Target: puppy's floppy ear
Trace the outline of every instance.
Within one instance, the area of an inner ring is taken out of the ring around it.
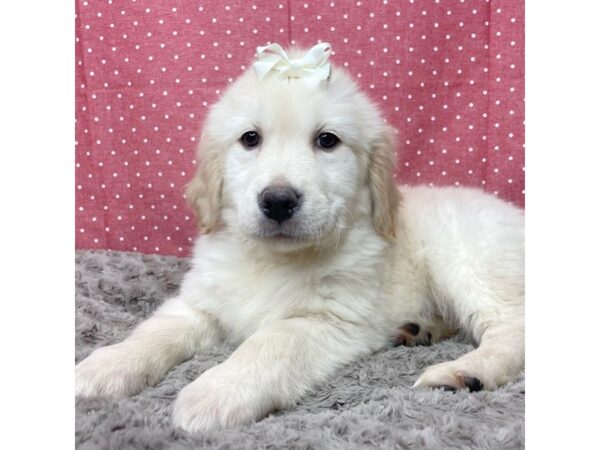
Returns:
[[[196,213],[198,217],[198,223],[201,233],[207,234],[214,230],[218,223],[220,215],[221,205],[221,195],[223,180],[223,154],[221,147],[209,134],[203,133],[201,137],[198,149],[198,168],[194,176],[186,187],[186,196],[189,203]]]
[[[396,165],[396,161],[394,153],[395,145],[394,133],[392,127],[386,126],[373,144],[369,156],[368,183],[371,197],[372,211],[372,219],[375,230],[383,237],[389,240],[395,239],[397,231],[399,205],[401,200],[401,195],[394,181],[393,175]]]

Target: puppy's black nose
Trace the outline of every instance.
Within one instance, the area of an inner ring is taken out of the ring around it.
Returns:
[[[259,197],[259,205],[264,215],[269,218],[275,220],[280,223],[291,218],[299,206],[300,194],[295,191],[291,186],[271,186],[263,190]]]

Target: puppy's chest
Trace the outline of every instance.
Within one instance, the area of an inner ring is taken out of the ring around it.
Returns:
[[[279,267],[273,266],[255,269],[229,267],[228,271],[222,273],[220,279],[212,277],[207,289],[212,293],[203,300],[200,306],[218,318],[234,342],[243,340],[260,328],[273,321],[300,316],[332,316],[354,322],[358,322],[373,315],[377,309],[378,288],[374,277],[348,270],[325,270],[321,268]]]

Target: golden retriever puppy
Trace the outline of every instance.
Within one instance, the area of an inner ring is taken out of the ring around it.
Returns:
[[[289,56],[277,45],[259,49],[259,61],[234,83],[208,113],[199,146],[199,168],[186,193],[198,214],[202,234],[196,242],[191,269],[183,281],[179,295],[165,302],[150,318],[138,326],[124,342],[98,349],[76,367],[76,395],[128,396],[158,382],[170,368],[226,338],[240,345],[226,361],[205,372],[180,392],[174,406],[174,424],[191,431],[230,427],[258,420],[272,411],[293,406],[303,395],[344,365],[381,348],[394,339],[405,344],[434,342],[459,330],[472,334],[479,347],[458,359],[430,367],[416,380],[415,387],[472,390],[493,389],[514,379],[524,368],[524,219],[522,211],[494,197],[473,189],[418,187],[400,190],[394,185],[394,134],[374,105],[344,70],[329,66],[329,44],[321,44],[306,52],[292,49]]]

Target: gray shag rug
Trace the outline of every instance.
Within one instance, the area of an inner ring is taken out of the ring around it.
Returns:
[[[432,449],[524,449],[524,377],[496,391],[475,393],[416,390],[410,387],[425,367],[461,356],[474,347],[465,340],[454,338],[431,346],[387,348],[344,368],[326,384],[319,387],[292,409],[275,413],[256,423],[228,430],[189,434],[172,426],[170,415],[177,393],[205,370],[225,360],[234,348],[225,345],[195,357],[171,370],[163,381],[135,396],[123,399],[96,398],[76,399],[76,446],[81,449],[354,449],[372,448],[393,449],[415,448]],[[94,349],[123,340],[135,325],[151,314],[163,300],[175,294],[184,274],[189,267],[187,259],[122,252],[86,251],[76,253],[76,360],[80,361]]]

